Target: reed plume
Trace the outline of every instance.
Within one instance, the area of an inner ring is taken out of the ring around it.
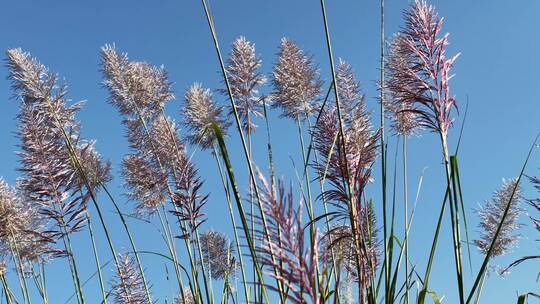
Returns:
[[[332,256],[334,265],[338,268],[339,271],[345,270],[347,274],[347,278],[356,282],[360,282],[364,289],[368,287],[369,281],[373,276],[373,272],[379,264],[379,243],[377,236],[376,219],[371,205],[369,205],[361,210],[362,225],[359,225],[360,229],[362,245],[360,249],[356,249],[355,238],[349,225],[340,224],[330,228],[323,236],[322,254],[325,256],[325,260],[329,262],[329,266],[332,266]],[[361,264],[358,268],[358,260]],[[357,270],[360,269],[360,274]]]
[[[126,195],[130,199],[138,203],[135,208],[136,213],[140,215],[150,215],[156,212],[158,207],[162,205],[166,199],[167,191],[166,187],[167,179],[166,175],[161,172],[163,171],[158,170],[148,162],[145,158],[138,155],[127,155],[122,162],[122,174],[125,179],[125,184],[129,191]]]
[[[331,188],[323,193],[329,202],[333,203],[344,212],[343,215],[348,214],[349,195],[346,186],[348,178],[355,195],[354,199],[357,204],[361,202],[364,189],[371,178],[371,168],[377,156],[376,148],[379,132],[374,131],[370,121],[370,117],[365,108],[364,96],[359,93],[359,85],[344,85],[350,83],[355,83],[353,75],[347,63],[341,62],[337,76],[343,80],[338,82],[343,100],[344,139],[339,137],[339,126],[337,114],[335,108],[329,107],[323,111],[313,131],[314,147],[322,157],[322,161],[314,165],[321,179],[330,181]],[[346,156],[342,149],[342,139],[347,147]],[[345,176],[348,171],[350,176]]]
[[[389,43],[387,60],[385,63],[388,87],[382,89],[386,96],[385,101],[385,107],[389,112],[387,113],[392,123],[391,127],[397,135],[409,137],[417,133],[421,127],[418,114],[414,111],[412,106],[415,100],[415,91],[423,85],[420,80],[413,78],[408,78],[404,77],[409,71],[408,65],[415,60],[410,53],[404,52],[407,46],[403,35],[398,34],[393,37]]]
[[[320,239],[316,231],[313,241],[307,243],[311,245],[307,249],[304,237],[304,229],[305,225],[302,220],[302,201],[295,203],[291,189],[286,192],[283,180],[278,181],[278,190],[277,197],[264,176],[259,171],[259,180],[261,184],[261,195],[264,212],[267,218],[269,238],[263,236],[259,237],[262,243],[260,250],[262,263],[271,267],[277,271],[267,273],[276,279],[283,285],[291,290],[287,299],[294,303],[323,303],[322,297],[324,285],[324,278],[317,278],[317,272],[320,248]],[[323,274],[326,270],[326,263],[322,263],[322,269],[318,270]],[[277,286],[267,286],[273,290],[278,291]],[[311,284],[319,280],[320,285]]]
[[[158,151],[161,151],[162,159],[169,159],[170,162],[168,166],[174,187],[174,192],[172,195],[172,200],[176,207],[175,212],[179,219],[187,222],[190,230],[183,233],[189,234],[195,231],[205,220],[202,209],[208,200],[209,194],[202,194],[202,188],[204,183],[199,175],[196,167],[184,153],[184,146],[182,145],[178,136],[178,130],[173,121],[169,119],[161,118],[156,120],[153,129],[154,138],[158,139],[161,138],[156,146]]]
[[[317,97],[319,96],[322,84],[318,71],[310,56],[306,54],[291,40],[287,38],[282,38],[278,54],[278,58],[272,74],[272,82],[274,89],[271,96],[274,102],[273,107],[280,108],[283,112],[281,116],[287,118],[298,119],[308,116],[317,110]]]
[[[58,81],[58,76],[50,71],[36,59],[19,49],[11,49],[6,52],[7,57],[6,62],[15,97],[20,100],[20,112],[18,116],[18,131],[17,135],[20,140],[20,171],[23,175],[19,181],[20,190],[28,200],[39,205],[39,212],[54,222],[48,229],[56,238],[79,230],[84,226],[86,205],[91,193],[97,190],[97,185],[110,179],[108,163],[103,161],[93,148],[93,142],[82,139],[80,135],[80,123],[74,118],[83,103],[77,103],[68,107],[66,84]],[[82,180],[82,173],[75,164],[73,154],[87,161],[82,170],[93,179],[91,184],[85,185]],[[74,151],[69,150],[68,139],[74,146]]]
[[[130,62],[127,54],[118,52],[113,46],[105,45],[101,52],[101,69],[105,77],[103,84],[110,92],[109,101],[124,117],[123,122],[127,130],[127,138],[132,152],[125,156],[122,165],[122,170],[125,186],[128,190],[127,197],[137,202],[136,210],[138,214],[142,215],[155,213],[158,207],[164,203],[167,192],[168,173],[164,169],[153,148],[155,142],[149,135],[149,129],[153,120],[160,115],[161,107],[174,97],[166,73],[163,68],[157,68],[142,62]]]
[[[496,232],[498,226],[501,221],[504,210],[510,205],[510,207],[492,251],[491,256],[499,256],[504,254],[515,246],[520,236],[514,232],[521,226],[518,222],[518,218],[523,211],[520,207],[520,203],[523,198],[521,189],[516,178],[507,181],[503,181],[501,188],[494,192],[493,197],[489,200],[485,201],[483,205],[479,208],[476,211],[480,219],[478,226],[480,237],[475,243],[481,253],[487,254]],[[516,189],[512,199],[514,188]]]
[[[130,192],[128,196],[138,201],[137,209],[141,213],[153,214],[158,206],[164,203],[164,198],[168,196],[176,207],[174,212],[180,220],[189,222],[190,231],[184,231],[186,234],[196,229],[202,222],[201,208],[206,203],[208,196],[199,194],[203,183],[199,177],[196,169],[184,153],[184,147],[178,136],[178,130],[174,122],[164,116],[163,106],[174,98],[167,75],[163,67],[158,68],[142,62],[131,62],[126,54],[119,53],[114,47],[106,45],[101,52],[102,69],[105,79],[103,83],[110,93],[109,102],[119,109],[124,118],[123,122],[127,128],[127,138],[130,145],[131,151],[123,160],[123,173],[126,185]]]
[[[175,304],[194,304],[196,303],[194,299],[193,295],[190,289],[184,289],[184,290],[183,294],[179,294],[176,298],[175,300]]]
[[[24,263],[33,263],[31,262],[43,263],[47,262],[56,255],[60,255],[64,252],[52,248],[54,240],[49,235],[45,228],[46,219],[40,214],[35,206],[29,201],[25,201],[17,189],[9,186],[4,180],[0,178],[0,255],[5,256],[10,256],[16,247],[16,256]]]
[[[208,89],[204,89],[201,84],[196,83],[189,87],[184,96],[183,121],[184,125],[187,126],[189,133],[186,137],[187,141],[193,145],[201,147],[203,149],[209,149],[213,147],[215,143],[215,135],[209,128],[213,123],[217,124],[225,135],[230,124],[223,117],[223,107],[215,104],[212,98],[212,92]]]
[[[130,62],[127,54],[117,52],[114,46],[106,45],[101,50],[101,69],[106,78],[102,83],[110,92],[109,102],[119,110],[122,114],[127,116],[140,114],[146,117],[156,115],[165,104],[174,98],[168,78],[167,74],[163,67],[155,67],[145,62]]]
[[[230,277],[234,277],[239,266],[235,258],[235,252],[231,243],[225,235],[219,232],[213,231],[207,231],[200,236],[201,246],[204,260],[214,280],[226,279]]]
[[[142,276],[136,266],[134,258],[127,254],[120,254],[119,257],[120,267],[119,271],[111,281],[111,293],[114,303],[119,304],[147,304],[151,302],[146,292]]]
[[[328,107],[322,111],[319,119],[313,129],[314,147],[323,160],[313,165],[317,172],[320,180],[329,182],[330,188],[324,191],[321,195],[326,201],[335,206],[336,210],[330,218],[337,221],[349,221],[352,226],[338,226],[325,234],[326,244],[331,244],[336,240],[352,245],[348,258],[355,261],[348,263],[347,269],[363,287],[359,294],[361,300],[377,265],[377,257],[374,250],[376,242],[371,239],[375,230],[371,222],[374,221],[374,214],[370,211],[370,206],[365,200],[365,188],[371,179],[371,169],[377,157],[377,142],[380,134],[378,130],[373,130],[370,120],[370,116],[366,109],[364,97],[360,90],[360,86],[349,64],[341,59],[337,69],[336,77],[341,106],[341,113],[344,128],[343,132],[344,138],[340,137],[340,126],[336,108]],[[351,212],[351,208],[357,212]]]
[[[238,115],[241,120],[243,128],[246,132],[251,133],[258,127],[252,121],[250,115],[257,117],[262,116],[262,110],[264,98],[259,92],[259,87],[266,83],[266,77],[258,71],[261,66],[262,60],[256,53],[254,44],[246,39],[245,37],[241,36],[232,43],[232,48],[227,63],[227,74],[232,94],[236,102],[236,108]],[[230,108],[229,115],[234,117],[234,110]],[[223,94],[228,95],[228,90],[220,89]]]
[[[453,123],[452,110],[456,105],[456,101],[450,92],[449,82],[452,77],[451,69],[459,54],[450,58],[446,56],[446,48],[448,44],[448,34],[440,35],[443,22],[443,18],[438,17],[434,7],[421,0],[416,0],[404,14],[405,22],[404,28],[394,39],[391,45],[390,59],[386,66],[388,75],[386,87],[394,98],[398,98],[399,103],[409,104],[406,106],[402,105],[396,110],[416,113],[419,124],[427,129],[440,133],[442,137],[446,138],[447,132]]]
[[[540,178],[536,176],[531,176],[530,175],[529,180],[537,191],[540,191]],[[533,207],[535,210],[540,212],[540,198],[534,198],[536,199],[531,199],[527,201],[529,205]],[[533,224],[533,226],[539,233],[540,231],[540,219],[529,216]]]

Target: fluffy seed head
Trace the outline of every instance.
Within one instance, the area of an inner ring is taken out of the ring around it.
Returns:
[[[214,231],[208,231],[203,233],[200,238],[204,261],[211,274],[213,279],[225,279],[234,276],[239,265],[236,262],[234,249],[231,243],[224,234]]]
[[[111,293],[114,303],[119,304],[146,304],[150,303],[146,292],[141,274],[135,266],[134,258],[127,254],[120,254],[119,257],[120,269],[111,282]]]
[[[424,127],[440,134],[445,137],[453,122],[452,111],[456,104],[456,100],[450,93],[449,81],[454,76],[449,73],[457,56],[446,58],[446,47],[448,43],[448,34],[440,35],[443,19],[438,17],[436,11],[432,6],[428,6],[424,0],[416,0],[404,14],[405,24],[404,28],[391,44],[390,56],[387,65],[388,76],[385,90],[389,91],[392,98],[397,98],[398,107],[395,111],[413,112],[417,115],[418,123]],[[406,106],[401,104],[406,102]]]
[[[258,171],[261,188],[261,196],[263,208],[268,224],[269,238],[263,235],[258,237],[261,241],[261,263],[277,270],[277,275],[273,272],[269,273],[290,290],[290,296],[288,300],[294,303],[323,303],[318,289],[313,288],[311,282],[317,279],[317,272],[319,260],[319,250],[320,238],[316,230],[313,241],[307,248],[304,237],[305,225],[302,220],[302,201],[295,203],[291,189],[285,190],[284,182],[280,180],[277,186],[277,193],[273,191],[266,178]],[[324,255],[321,260],[323,262],[320,270],[323,274],[326,270]],[[277,287],[271,286],[275,291]],[[262,223],[260,216],[258,220]]]
[[[480,238],[474,242],[483,254],[487,254],[495,235],[498,226],[501,221],[505,209],[510,205],[508,213],[503,224],[492,252],[492,256],[499,256],[504,254],[515,246],[520,236],[514,232],[521,226],[517,221],[523,210],[519,206],[521,200],[523,199],[521,189],[517,182],[517,179],[512,179],[507,181],[503,181],[502,187],[494,193],[493,197],[489,200],[485,201],[483,205],[476,211],[480,219],[479,228]]]
[[[163,67],[155,67],[145,62],[130,62],[127,54],[118,52],[114,46],[106,45],[101,50],[101,69],[105,77],[103,84],[110,92],[109,100],[111,104],[118,108],[120,112],[127,115],[139,112],[145,116],[155,115],[163,105],[174,98],[168,78],[167,74]]]
[[[195,301],[192,293],[190,289],[186,288],[184,288],[183,293],[183,295],[181,294],[178,295],[175,300],[175,304],[195,304]]]
[[[274,88],[272,95],[274,102],[274,107],[282,108],[283,112],[282,117],[286,117],[294,119],[301,117],[308,116],[315,111],[317,98],[320,93],[322,82],[319,77],[319,73],[314,64],[311,57],[305,54],[294,42],[287,38],[283,38],[279,49],[277,62],[274,67],[272,83]]]
[[[185,94],[185,105],[183,110],[184,124],[188,127],[189,133],[187,136],[187,140],[193,145],[199,146],[203,149],[210,149],[214,144],[215,139],[214,132],[209,127],[214,123],[218,125],[225,135],[230,124],[223,117],[223,107],[216,105],[212,99],[212,92],[208,89],[204,89],[201,84],[196,83],[189,87]]]
[[[45,219],[39,214],[37,209],[28,201],[23,200],[20,194],[16,189],[9,186],[4,180],[0,178],[0,255],[10,256],[11,248],[16,246],[19,256],[23,263],[32,262],[46,262],[55,255],[60,255],[60,252],[54,250],[50,247],[52,242],[47,236],[45,223]]]
[[[384,89],[387,97],[386,102],[386,106],[390,118],[392,122],[392,128],[397,135],[401,135],[407,137],[414,135],[421,127],[421,123],[418,115],[413,109],[413,104],[416,97],[416,92],[423,86],[420,80],[406,76],[409,71],[409,64],[415,60],[411,57],[411,53],[405,51],[407,48],[407,42],[402,34],[397,34],[390,40],[386,66],[388,87]]]
[[[18,116],[18,136],[20,140],[20,170],[23,176],[19,179],[19,186],[24,198],[39,206],[39,212],[47,216],[51,221],[49,229],[56,237],[79,230],[85,223],[85,208],[91,192],[96,191],[97,184],[96,177],[107,179],[108,165],[93,151],[92,142],[82,139],[80,135],[80,123],[74,118],[82,103],[77,103],[68,107],[66,84],[58,82],[58,76],[50,71],[35,58],[19,49],[11,49],[6,52],[6,63],[14,94],[20,102],[20,112]],[[74,155],[84,163],[81,169],[74,160]],[[83,182],[85,174],[93,179],[88,184]],[[69,140],[74,150],[68,149],[67,140]]]
[[[255,45],[247,40],[246,38],[241,36],[234,41],[232,45],[232,49],[228,61],[227,74],[233,96],[236,102],[237,111],[245,130],[250,133],[254,131],[256,126],[251,120],[250,115],[258,116],[262,116],[262,107],[264,100],[258,90],[260,86],[266,83],[266,78],[259,71],[262,61],[255,51]],[[231,116],[235,113],[232,108],[229,113]],[[220,92],[228,94],[227,90],[223,89]]]

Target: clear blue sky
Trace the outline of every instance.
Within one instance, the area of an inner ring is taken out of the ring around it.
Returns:
[[[183,91],[196,80],[213,89],[220,86],[219,68],[200,1],[65,1],[43,1],[5,0],[0,7],[0,50],[21,46],[68,80],[70,99],[88,101],[79,116],[83,124],[84,137],[97,139],[97,150],[112,161],[115,178],[111,185],[117,197],[123,202],[119,164],[127,149],[118,113],[106,102],[107,92],[100,87],[101,76],[98,70],[98,51],[106,43],[112,43],[135,59],[166,65],[178,99],[170,104],[168,114],[178,120]],[[431,1],[445,19],[444,31],[450,32],[449,54],[462,53],[455,66],[456,75],[451,84],[461,110],[465,108],[466,95],[470,100],[469,111],[460,159],[466,206],[470,211],[502,184],[502,179],[516,176],[532,139],[540,127],[540,84],[540,43],[538,38],[540,2],[533,0],[507,1],[478,1],[456,0],[452,1]],[[242,34],[255,43],[263,59],[263,71],[270,72],[281,36],[291,37],[318,61],[324,81],[328,84],[329,72],[319,1],[259,1],[210,1],[221,45],[226,54],[233,39]],[[367,96],[367,102],[377,115],[375,82],[378,78],[379,38],[378,1],[328,1],[328,11],[335,56],[348,60],[354,68]],[[433,232],[433,227],[443,193],[443,175],[438,138],[431,133],[409,142],[411,194],[423,168],[427,167],[415,222],[412,229],[411,258],[423,273]],[[17,141],[14,137],[17,103],[12,100],[5,66],[0,66],[0,175],[13,184],[17,176]],[[540,263],[532,262],[516,269],[504,279],[493,275],[486,284],[482,303],[512,303],[518,292],[539,290],[536,278]],[[208,153],[197,151],[194,159],[206,181],[205,189],[212,194],[206,210],[209,218],[206,227],[230,232],[225,203],[213,161]],[[277,119],[273,112],[272,130],[278,162],[278,172],[294,183],[295,179],[290,157],[298,164],[299,150],[296,130],[291,122]],[[439,248],[440,259],[435,262],[432,288],[446,296],[445,303],[456,303],[455,279],[448,231]],[[49,268],[49,290],[51,303],[63,303],[72,289],[66,263],[53,262]],[[154,284],[153,293],[161,302],[171,295],[173,285],[163,281],[164,261],[154,257],[145,257],[144,261]],[[505,257],[496,259],[493,264],[505,265],[523,255],[538,254],[539,246],[534,242],[540,236],[529,227],[524,227],[518,250]],[[152,226],[133,221],[139,248],[165,252],[157,232]],[[386,36],[397,31],[402,22],[401,13],[409,1],[386,1]],[[85,231],[76,236],[77,259],[82,266],[84,277],[93,272],[94,266]],[[239,178],[246,180],[242,154],[234,135],[229,141]],[[255,136],[257,163],[265,168],[264,133]],[[114,234],[123,248],[128,249],[128,245],[114,215],[109,211],[107,216],[117,230]],[[93,282],[87,285],[87,297],[92,304],[99,296],[97,285]],[[538,174],[540,159],[536,152],[527,173]],[[478,269],[482,258],[473,250],[473,272]],[[377,202],[379,185],[375,183],[368,190]],[[524,189],[527,197],[538,196],[526,183]],[[475,237],[476,217],[470,212],[470,223]],[[107,246],[102,240],[99,245],[106,261]],[[467,265],[466,286],[470,286],[470,273]],[[458,128],[453,128],[451,136],[454,144]],[[523,215],[521,222],[529,224],[527,217]],[[225,98],[216,95],[219,102],[225,102]],[[128,210],[132,207],[126,202],[123,209]],[[392,138],[390,142],[392,150],[396,142]],[[112,274],[112,267],[108,267],[107,275]]]

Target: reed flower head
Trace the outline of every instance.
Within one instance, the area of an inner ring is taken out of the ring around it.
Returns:
[[[531,182],[537,191],[540,191],[540,178],[535,176],[532,176],[528,177],[530,182]],[[529,205],[531,205],[535,210],[540,212],[540,198],[535,198],[537,199],[528,200]],[[530,218],[532,222],[535,229],[539,232],[540,232],[540,219],[530,216]]]
[[[189,87],[185,94],[185,105],[183,110],[184,124],[189,128],[189,133],[187,136],[187,140],[193,145],[199,146],[203,149],[208,149],[213,147],[215,140],[214,132],[209,127],[214,123],[218,125],[225,135],[230,124],[223,117],[223,107],[216,105],[212,99],[212,92],[208,89],[204,89],[201,84],[196,83]]]
[[[350,183],[354,194],[353,201],[357,204],[361,204],[361,200],[364,189],[371,178],[371,168],[377,156],[377,144],[379,131],[373,130],[370,120],[370,116],[365,107],[365,101],[349,65],[341,60],[338,70],[338,83],[343,106],[342,110],[344,138],[340,136],[339,120],[335,108],[330,106],[323,110],[313,130],[314,147],[323,160],[313,165],[319,174],[319,178],[329,181],[332,187],[323,193],[330,202],[335,204],[341,211],[342,215],[348,217],[349,194],[345,184]],[[345,144],[346,153],[342,150]]]
[[[151,116],[156,114],[162,106],[174,98],[171,88],[171,84],[168,80],[168,75],[163,67],[156,67],[144,62],[130,62],[127,53],[119,53],[114,46],[106,45],[101,50],[101,69],[105,77],[103,84],[109,91],[110,95],[109,100],[111,104],[118,108],[119,111],[125,115],[133,115],[139,112],[145,116]]]
[[[351,304],[355,303],[355,301],[353,295],[353,280],[351,276],[347,276],[347,278],[346,279],[341,281],[338,288],[339,288],[340,303],[347,304]]]
[[[337,68],[336,77],[340,101],[343,108],[343,116],[346,121],[353,121],[355,117],[355,112],[365,112],[365,98],[363,94],[361,94],[361,88],[360,84],[357,80],[353,70],[349,63],[340,58]]]
[[[388,77],[386,88],[394,98],[398,98],[398,103],[405,103],[409,104],[398,108],[404,107],[405,111],[415,113],[420,124],[424,127],[440,134],[445,138],[448,130],[453,123],[452,110],[456,105],[456,100],[450,93],[449,81],[453,76],[450,71],[458,55],[448,58],[446,56],[446,47],[448,43],[448,34],[440,35],[443,19],[438,16],[433,6],[428,6],[424,0],[416,0],[405,13],[405,27],[392,43],[390,54],[390,60],[387,64]]]
[[[204,261],[211,274],[213,279],[226,279],[234,276],[239,266],[235,258],[235,253],[231,243],[224,234],[214,231],[207,231],[201,235],[200,240]]]
[[[474,242],[483,254],[487,254],[495,235],[497,228],[501,221],[505,209],[509,206],[509,210],[501,228],[500,232],[493,248],[492,256],[499,256],[504,254],[515,246],[520,236],[514,232],[521,226],[517,221],[520,215],[523,211],[519,205],[521,200],[523,199],[521,189],[516,178],[507,181],[503,181],[502,187],[496,191],[491,199],[486,201],[480,208],[476,210],[480,219],[478,227],[480,234],[480,238]]]
[[[175,300],[175,304],[194,304],[196,303],[194,299],[193,295],[190,289],[186,288],[184,288],[183,293],[178,295]]]
[[[227,72],[228,79],[233,96],[236,102],[236,109],[243,125],[244,130],[249,133],[253,132],[257,126],[251,120],[250,115],[258,116],[262,116],[261,112],[264,100],[264,97],[260,95],[258,90],[260,86],[266,83],[266,79],[264,75],[259,72],[262,61],[255,51],[255,45],[242,36],[233,41],[232,48],[228,61]],[[222,88],[221,92],[227,95],[228,91]],[[234,115],[234,109],[230,109],[229,115]]]
[[[178,136],[178,130],[174,122],[162,114],[164,104],[174,98],[170,88],[170,84],[163,67],[157,68],[146,63],[136,62],[130,62],[126,54],[119,54],[112,46],[104,46],[102,50],[102,70],[105,77],[104,85],[110,90],[110,102],[119,109],[124,118],[123,122],[127,128],[127,137],[132,152],[124,159],[123,172],[127,187],[130,191],[127,196],[139,202],[137,208],[139,212],[152,214],[157,206],[161,205],[164,201],[164,195],[168,194],[172,201],[177,207],[174,212],[182,221],[188,221],[191,231],[183,231],[187,234],[203,223],[201,208],[206,202],[208,196],[200,194],[202,183],[194,166],[185,155],[184,147]]]
[[[272,83],[274,88],[272,95],[274,102],[274,107],[282,108],[283,112],[282,117],[296,119],[308,116],[316,110],[316,100],[320,93],[322,82],[320,79],[319,73],[310,56],[306,55],[294,42],[287,38],[282,38],[278,54],[278,60],[274,67]]]
[[[145,290],[142,276],[135,264],[134,258],[127,254],[120,254],[119,259],[120,269],[111,282],[111,293],[114,303],[119,304],[146,304],[151,303]]]
[[[363,245],[361,248],[357,249],[351,227],[348,225],[336,225],[326,232],[323,237],[323,249],[322,253],[327,261],[330,265],[333,257],[335,265],[340,269],[346,270],[352,280],[363,282],[365,290],[363,291],[367,291],[369,281],[378,265],[379,261],[379,243],[377,239],[377,233],[375,216],[371,206],[368,206],[360,211],[361,225],[357,226],[359,231],[357,232]],[[358,262],[360,262],[360,267],[358,267]],[[360,268],[360,273],[358,273],[358,268]]]
[[[100,154],[94,149],[95,141],[90,141],[88,142],[83,142],[79,143],[76,149],[76,153],[83,171],[85,173],[83,177],[78,170],[77,172],[82,188],[87,181],[89,185],[94,191],[97,191],[101,184],[105,184],[111,181],[112,177],[110,173],[111,165],[110,161],[104,160]]]
[[[259,179],[261,186],[261,195],[263,210],[267,219],[269,238],[263,236],[259,237],[262,243],[261,250],[262,255],[261,260],[262,264],[277,269],[278,273],[272,272],[268,274],[274,277],[291,291],[288,300],[294,303],[322,303],[321,295],[317,289],[313,288],[312,282],[317,279],[317,265],[319,261],[319,253],[320,239],[316,231],[314,237],[308,249],[304,239],[304,230],[305,224],[302,223],[302,202],[295,204],[291,189],[286,191],[282,179],[278,183],[278,191],[276,195],[264,176],[259,171]],[[326,263],[322,263],[321,273],[326,272]],[[303,297],[308,296],[308,301]],[[276,287],[270,287],[276,291]]]
[[[178,130],[174,122],[170,119],[160,116],[154,120],[150,134],[150,138],[153,144],[153,156],[162,163],[162,167],[174,186],[173,191],[170,195],[173,203],[176,207],[174,213],[179,219],[188,222],[189,231],[184,231],[185,236],[189,235],[194,231],[205,221],[202,209],[208,200],[209,194],[201,194],[202,190],[203,182],[199,175],[196,167],[185,154],[184,146],[182,144],[178,135]]]
[[[421,123],[417,112],[413,110],[413,104],[415,100],[417,91],[423,86],[419,79],[406,76],[409,72],[409,64],[414,61],[412,54],[405,51],[407,48],[407,42],[402,34],[397,34],[392,39],[389,44],[387,60],[385,64],[387,73],[387,88],[382,88],[387,94],[386,106],[390,118],[392,122],[392,128],[397,135],[409,137],[417,133],[421,127]]]
[[[46,262],[55,255],[61,255],[60,251],[55,250],[51,247],[53,240],[48,237],[48,233],[46,232],[45,219],[29,201],[25,201],[15,188],[10,187],[4,180],[0,178],[0,255],[10,256],[12,248],[17,247],[18,256],[24,263],[29,262]]]
[[[18,136],[20,140],[20,170],[23,175],[19,181],[20,190],[26,199],[40,206],[39,212],[46,215],[51,221],[50,231],[57,237],[81,229],[85,222],[85,213],[86,203],[92,192],[96,191],[97,183],[83,183],[82,175],[97,177],[93,170],[99,167],[101,178],[106,178],[108,166],[93,151],[91,141],[83,140],[80,135],[80,123],[74,118],[82,103],[67,106],[66,92],[66,83],[59,83],[57,75],[51,72],[35,58],[19,49],[11,49],[6,52],[6,63],[14,94],[20,101],[20,112],[18,116]],[[81,162],[92,158],[92,165],[79,167],[74,160],[75,156]]]
[[[155,213],[158,207],[162,205],[165,201],[167,193],[166,184],[167,186],[167,176],[160,170],[151,165],[148,160],[138,155],[131,154],[126,156],[123,160],[122,165],[122,174],[125,179],[125,186],[130,191],[126,194],[129,199],[137,202],[136,211],[137,215],[150,215]]]

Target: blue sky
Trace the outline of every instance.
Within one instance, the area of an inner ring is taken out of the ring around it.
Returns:
[[[107,92],[102,88],[98,54],[100,46],[113,42],[120,50],[128,52],[131,58],[166,66],[178,98],[167,109],[170,116],[179,121],[183,93],[195,80],[212,89],[221,87],[219,67],[200,1],[65,1],[24,1],[5,0],[0,11],[0,50],[21,46],[67,80],[69,87],[69,96],[73,101],[86,100],[86,105],[79,114],[85,137],[97,139],[97,150],[112,161],[115,178],[111,185],[116,197],[123,202],[119,164],[127,149],[117,111],[106,102]],[[454,67],[455,75],[451,85],[461,111],[455,122],[459,126],[468,95],[469,108],[460,159],[464,195],[474,239],[476,220],[472,210],[502,184],[502,178],[516,177],[535,133],[540,130],[540,90],[538,74],[540,70],[540,43],[538,38],[540,2],[532,0],[508,1],[431,1],[445,20],[443,31],[450,32],[449,54],[462,53]],[[319,66],[326,88],[330,77],[319,1],[298,0],[252,1],[246,0],[214,1],[210,2],[222,49],[227,54],[231,42],[241,34],[254,42],[263,60],[263,72],[270,73],[281,36],[290,37],[313,56]],[[328,13],[335,55],[350,62],[363,86],[368,106],[378,115],[376,103],[379,53],[379,1],[347,1],[328,2]],[[411,258],[423,272],[442,195],[444,176],[438,138],[432,134],[426,133],[409,141],[409,167],[410,193],[414,193],[421,171],[426,168],[415,221],[412,228]],[[0,66],[0,143],[0,175],[12,184],[17,177],[17,141],[14,136],[17,102],[12,100],[5,66]],[[492,275],[486,285],[482,303],[508,303],[515,300],[517,292],[538,290],[536,275],[540,268],[539,262],[532,262],[516,269],[505,279]],[[231,232],[225,203],[213,160],[208,153],[190,149],[211,196],[206,210],[209,220],[204,227]],[[278,118],[274,110],[271,121],[278,172],[294,184],[295,178],[292,160],[299,164],[299,146],[294,123]],[[453,260],[448,229],[438,250],[440,258],[435,262],[432,287],[438,294],[446,296],[445,303],[455,303]],[[71,284],[65,263],[54,262],[49,266],[48,275],[51,303],[63,303],[69,295]],[[174,292],[173,285],[163,281],[164,261],[154,257],[145,257],[144,261],[154,285],[153,292],[161,303]],[[520,256],[538,253],[537,232],[524,226],[518,250],[492,263],[504,266]],[[140,248],[165,252],[158,232],[150,225],[132,221]],[[402,23],[401,13],[409,1],[386,1],[386,35],[390,36],[397,31]],[[93,272],[94,266],[85,231],[75,237],[77,258],[86,277]],[[247,179],[237,136],[233,135],[228,142],[239,179]],[[261,168],[266,168],[265,135],[262,129],[255,135],[255,160]],[[114,235],[119,247],[127,250],[128,245],[111,207],[106,206],[108,220],[115,228]],[[94,281],[87,285],[87,298],[93,303],[99,295]],[[536,151],[526,172],[537,175],[540,161]],[[378,182],[368,187],[369,195],[379,201]],[[478,269],[482,257],[473,249],[473,273]],[[527,198],[539,196],[529,184],[523,184]],[[101,235],[102,260],[107,260],[107,248]],[[470,286],[472,276],[466,267],[466,286]],[[454,146],[458,128],[453,128],[450,137]],[[216,101],[225,104],[226,99],[216,93]],[[521,216],[521,222],[528,225],[528,216]],[[132,205],[127,202],[121,206],[129,211]],[[395,141],[392,137],[389,148],[394,149]],[[109,277],[113,270],[110,266],[106,272]],[[375,180],[380,176],[376,169]]]

